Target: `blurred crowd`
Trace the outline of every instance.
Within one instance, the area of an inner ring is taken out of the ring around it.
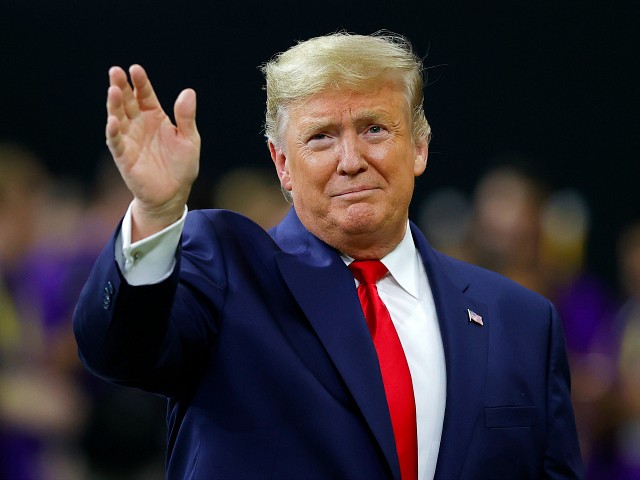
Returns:
[[[71,326],[73,307],[93,263],[132,199],[109,158],[99,159],[91,187],[49,173],[40,159],[23,146],[0,142],[0,480],[141,480],[163,478],[165,441],[163,398],[107,384],[87,373],[79,363]],[[479,179],[472,198],[454,187],[437,189],[418,201],[416,220],[436,249],[498,272],[552,299],[563,319],[572,372],[573,396],[581,444],[589,479],[640,479],[640,219],[621,233],[617,246],[619,281],[609,283],[588,269],[585,257],[591,222],[588,202],[579,191],[550,188],[516,158],[495,166]],[[289,208],[280,192],[276,176],[270,169],[245,168],[232,171],[211,184],[199,179],[191,197],[190,208],[223,208],[241,212],[267,229],[279,222]]]
[[[640,478],[640,219],[623,230],[616,246],[619,282],[607,281],[590,271],[586,262],[586,253],[591,221],[588,203],[580,192],[570,189],[553,189],[532,172],[526,161],[515,156],[501,161],[480,178],[471,198],[456,188],[443,188],[430,194],[420,206],[419,223],[434,247],[453,256],[498,272],[552,300],[558,309],[563,322],[572,376],[572,395],[581,447],[589,480],[628,480]]]

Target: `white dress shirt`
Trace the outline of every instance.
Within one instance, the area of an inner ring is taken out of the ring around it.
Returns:
[[[406,356],[411,375],[415,398],[418,444],[418,479],[425,480],[434,478],[443,425],[446,397],[446,374],[444,352],[433,298],[423,262],[416,248],[408,226],[404,238],[394,250],[380,260],[390,272],[375,284],[381,299],[388,309]],[[343,255],[343,259],[347,265],[354,259]],[[357,287],[359,282],[354,279]]]
[[[443,425],[446,397],[446,373],[444,352],[432,293],[423,263],[414,243],[408,225],[405,236],[399,245],[381,260],[390,272],[377,282],[378,293],[389,311],[405,353],[412,379],[416,406],[418,445],[418,479],[428,480],[434,477]],[[132,285],[154,284],[162,281],[170,275],[175,265],[175,254],[186,216],[186,207],[182,218],[162,231],[135,243],[131,244],[131,207],[129,207],[116,242],[115,257],[121,271],[127,282]],[[343,255],[343,259],[347,265],[354,259]]]

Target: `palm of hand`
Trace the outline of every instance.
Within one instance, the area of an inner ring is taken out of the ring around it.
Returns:
[[[131,121],[123,140],[125,144],[124,154],[115,160],[128,187],[139,201],[150,207],[163,205],[186,190],[186,195],[198,173],[199,144],[182,134],[161,109],[157,108],[149,111],[141,111],[139,115]]]
[[[183,90],[176,100],[174,110],[176,121],[175,126],[161,107],[145,71],[136,65],[130,68],[132,88],[124,71],[116,66],[109,71],[110,85],[107,101],[108,118],[106,132],[107,143],[125,183],[134,196],[137,206],[154,216],[163,215],[170,217],[182,210],[189,194],[191,186],[197,176],[200,139],[195,122],[196,99],[194,90]]]

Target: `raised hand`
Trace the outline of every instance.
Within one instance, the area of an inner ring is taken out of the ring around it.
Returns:
[[[195,91],[188,89],[182,91],[177,98],[174,107],[175,126],[162,109],[145,71],[140,65],[132,65],[129,70],[131,85],[123,69],[113,66],[109,71],[110,86],[107,97],[107,109],[106,142],[117,166],[127,186],[134,196],[132,211],[132,240],[134,241],[152,234],[171,224],[181,216],[192,185],[198,175],[200,144],[200,137],[195,123],[196,103]]]

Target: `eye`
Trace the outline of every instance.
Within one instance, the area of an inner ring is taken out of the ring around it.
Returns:
[[[382,126],[378,125],[373,125],[368,129],[368,133],[375,134],[379,134],[383,132],[384,130],[384,128]]]
[[[331,143],[331,138],[330,134],[324,133],[316,133],[309,136],[305,144],[310,148],[314,150],[321,150],[329,147]]]

